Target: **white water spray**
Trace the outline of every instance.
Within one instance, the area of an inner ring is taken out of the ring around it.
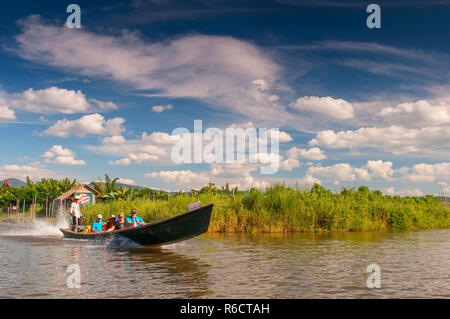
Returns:
[[[56,215],[55,221],[51,222],[42,220],[32,220],[21,223],[8,222],[0,223],[0,236],[20,236],[43,237],[63,237],[60,228],[69,228],[70,224],[70,219],[64,211],[63,207],[59,205]]]

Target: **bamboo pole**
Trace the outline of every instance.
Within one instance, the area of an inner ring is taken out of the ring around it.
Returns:
[[[34,195],[33,202],[33,219],[37,218],[36,217],[36,201],[37,203],[36,195]]]
[[[52,203],[51,213],[51,217],[54,218],[54,208],[55,200],[53,200]]]

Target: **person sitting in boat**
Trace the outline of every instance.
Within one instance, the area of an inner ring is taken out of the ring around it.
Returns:
[[[92,223],[91,232],[96,233],[102,232],[105,224],[102,220],[102,215],[101,214],[97,215],[97,221]]]
[[[136,209],[132,209],[131,212],[131,216],[128,216],[125,220],[125,224],[126,228],[131,228],[141,226],[146,224],[141,217],[137,216],[137,211]]]
[[[125,220],[124,213],[120,213],[115,223],[115,230],[121,230],[125,228]]]
[[[107,232],[114,231],[115,229],[115,225],[116,219],[115,215],[112,215],[108,220],[108,222],[105,227],[105,232]]]

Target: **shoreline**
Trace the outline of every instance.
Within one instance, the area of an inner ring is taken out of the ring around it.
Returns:
[[[122,211],[127,217],[131,208],[136,208],[140,216],[147,222],[154,222],[186,212],[189,204],[198,201],[203,205],[215,204],[208,233],[284,234],[289,233],[312,233],[391,232],[418,231],[432,229],[450,229],[450,207],[448,203],[440,202],[438,198],[430,195],[423,197],[404,197],[384,195],[379,191],[372,191],[362,185],[358,190],[346,189],[339,193],[334,193],[317,184],[311,189],[305,189],[278,184],[273,184],[264,191],[253,189],[247,192],[214,189],[190,194],[183,193],[151,200],[149,196],[124,199],[98,200],[95,205],[83,207],[82,212],[86,218],[85,225],[90,225],[98,214],[103,214],[104,220],[113,214],[117,216]],[[24,213],[12,216],[0,215],[0,222],[8,221],[21,223],[31,221],[29,209]],[[53,221],[40,211],[35,220]]]
[[[336,195],[318,185],[309,190],[290,187],[281,184],[271,185],[265,192],[254,189],[247,193],[231,194],[220,191],[194,195],[180,194],[167,199],[149,200],[144,199],[124,200],[111,200],[95,204],[97,205],[81,208],[87,224],[92,223],[96,214],[102,214],[104,219],[113,214],[117,216],[121,211],[127,216],[131,208],[136,208],[140,216],[147,222],[152,222],[186,212],[188,204],[200,200],[202,205],[215,204],[208,233],[316,233],[339,232],[384,232],[413,231],[450,228],[450,208],[431,195],[421,198],[383,195],[380,191],[371,191],[366,187],[361,187],[357,190],[346,190]]]

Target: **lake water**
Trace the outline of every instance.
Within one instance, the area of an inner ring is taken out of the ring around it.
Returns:
[[[57,228],[41,221],[28,225],[14,225],[0,224],[0,298],[356,298],[427,298],[431,297],[450,298],[450,230],[438,230],[408,233],[354,233],[267,235],[224,235],[208,234],[183,242],[156,249],[147,248],[125,241],[97,243],[63,239]],[[372,263],[381,267],[381,288],[370,289],[366,286],[367,268]],[[67,280],[71,273],[67,272],[69,265],[79,265],[81,279],[80,288],[68,288]]]

